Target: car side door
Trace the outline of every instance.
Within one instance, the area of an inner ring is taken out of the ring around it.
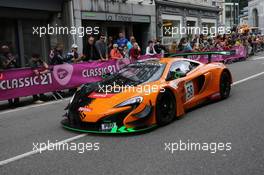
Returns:
[[[192,71],[200,65],[199,63],[190,61],[188,60],[180,60],[173,63],[172,64],[169,70],[168,77],[170,77],[171,84],[174,85],[179,84],[180,81],[182,85],[180,93],[183,97],[182,98],[184,106],[186,104],[192,103],[192,102],[194,98],[199,92],[199,85],[196,83],[199,81],[195,80],[198,78],[195,76],[191,76],[194,74],[190,73]]]

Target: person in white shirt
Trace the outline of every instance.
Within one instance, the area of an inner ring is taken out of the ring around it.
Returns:
[[[149,41],[148,43],[148,47],[146,49],[146,55],[152,55],[150,56],[157,54],[157,53],[154,48],[154,42],[153,41]]]

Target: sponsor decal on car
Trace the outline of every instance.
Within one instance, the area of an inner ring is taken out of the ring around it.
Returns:
[[[186,100],[186,101],[190,100],[194,95],[194,86],[192,81],[188,81],[190,82],[185,83],[185,90],[186,96],[185,94]]]
[[[102,123],[101,126],[101,130],[104,131],[109,131],[113,129],[111,128],[117,127],[117,126],[115,122],[111,123]]]
[[[115,94],[101,93],[96,93],[94,92],[87,97],[92,98],[109,98],[113,96]]]
[[[80,111],[87,112],[91,112],[92,110],[92,108],[84,107],[79,107],[78,111],[82,112]]]

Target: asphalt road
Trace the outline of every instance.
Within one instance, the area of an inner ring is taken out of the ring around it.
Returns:
[[[87,134],[74,133],[63,129],[60,125],[61,116],[64,108],[68,101],[50,102],[46,104],[29,106],[12,110],[0,111],[0,175],[8,174],[12,175],[19,174],[108,174],[169,174],[186,175],[190,174],[201,175],[212,175],[216,174],[233,175],[262,175],[264,171],[264,89],[264,74],[258,74],[264,71],[264,58],[264,54],[246,61],[234,63],[228,66],[232,72],[235,84],[232,88],[231,96],[226,100],[207,105],[193,110],[189,112],[182,118],[166,126],[144,134],[124,136],[103,136]],[[33,143],[47,143],[48,141],[53,143],[63,141],[73,141],[68,143],[73,145],[90,144],[99,143],[99,150],[87,150],[83,153],[79,153],[80,151],[56,151],[47,150],[40,153],[33,152]],[[218,150],[215,154],[205,150],[192,150],[186,151],[175,150],[173,153],[165,148],[165,143],[181,143],[179,142],[200,143],[231,143],[231,150]],[[257,74],[259,76],[244,79]]]

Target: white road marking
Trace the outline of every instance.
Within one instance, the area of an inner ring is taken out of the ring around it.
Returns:
[[[0,161],[0,166],[5,165],[9,163],[13,162],[17,160],[19,160],[32,155],[45,151],[52,146],[50,145],[47,146],[40,150],[34,150],[27,152],[23,154],[18,155],[14,157],[12,157],[8,159]],[[55,143],[55,145],[59,145],[63,143],[71,142],[73,141],[81,138],[87,136],[87,134],[82,134],[63,140],[59,142]],[[243,79],[237,81],[232,84],[232,86],[242,83],[249,80],[257,77],[264,74],[264,72],[259,72],[261,73],[255,74],[253,75]],[[59,101],[53,102],[42,104],[40,105],[45,105],[50,104],[57,103],[61,101],[66,100],[64,99]],[[36,105],[33,107],[37,106],[41,106],[39,105]]]
[[[242,83],[251,79],[255,78],[264,74],[264,72],[259,72],[261,73],[255,74],[253,75],[243,79],[237,81],[232,84],[232,86]]]
[[[0,115],[5,114],[12,112],[17,112],[23,110],[29,109],[30,108],[34,108],[42,106],[44,106],[52,104],[56,104],[66,100],[69,100],[71,97],[67,98],[65,98],[60,100],[48,102],[40,104],[33,104],[25,107],[21,107],[16,109],[12,109],[1,112],[0,111]]]
[[[1,161],[0,162],[0,166],[2,166],[15,161],[18,160],[22,159],[29,156],[40,153],[41,152],[45,151],[51,148],[52,147],[63,144],[64,143],[71,142],[75,140],[79,139],[86,136],[88,134],[82,134],[63,140],[52,145],[53,144],[50,144],[40,149],[30,151],[23,154],[18,155],[14,157]]]
[[[264,57],[258,57],[256,58],[251,59],[253,60],[259,60],[264,59]]]

